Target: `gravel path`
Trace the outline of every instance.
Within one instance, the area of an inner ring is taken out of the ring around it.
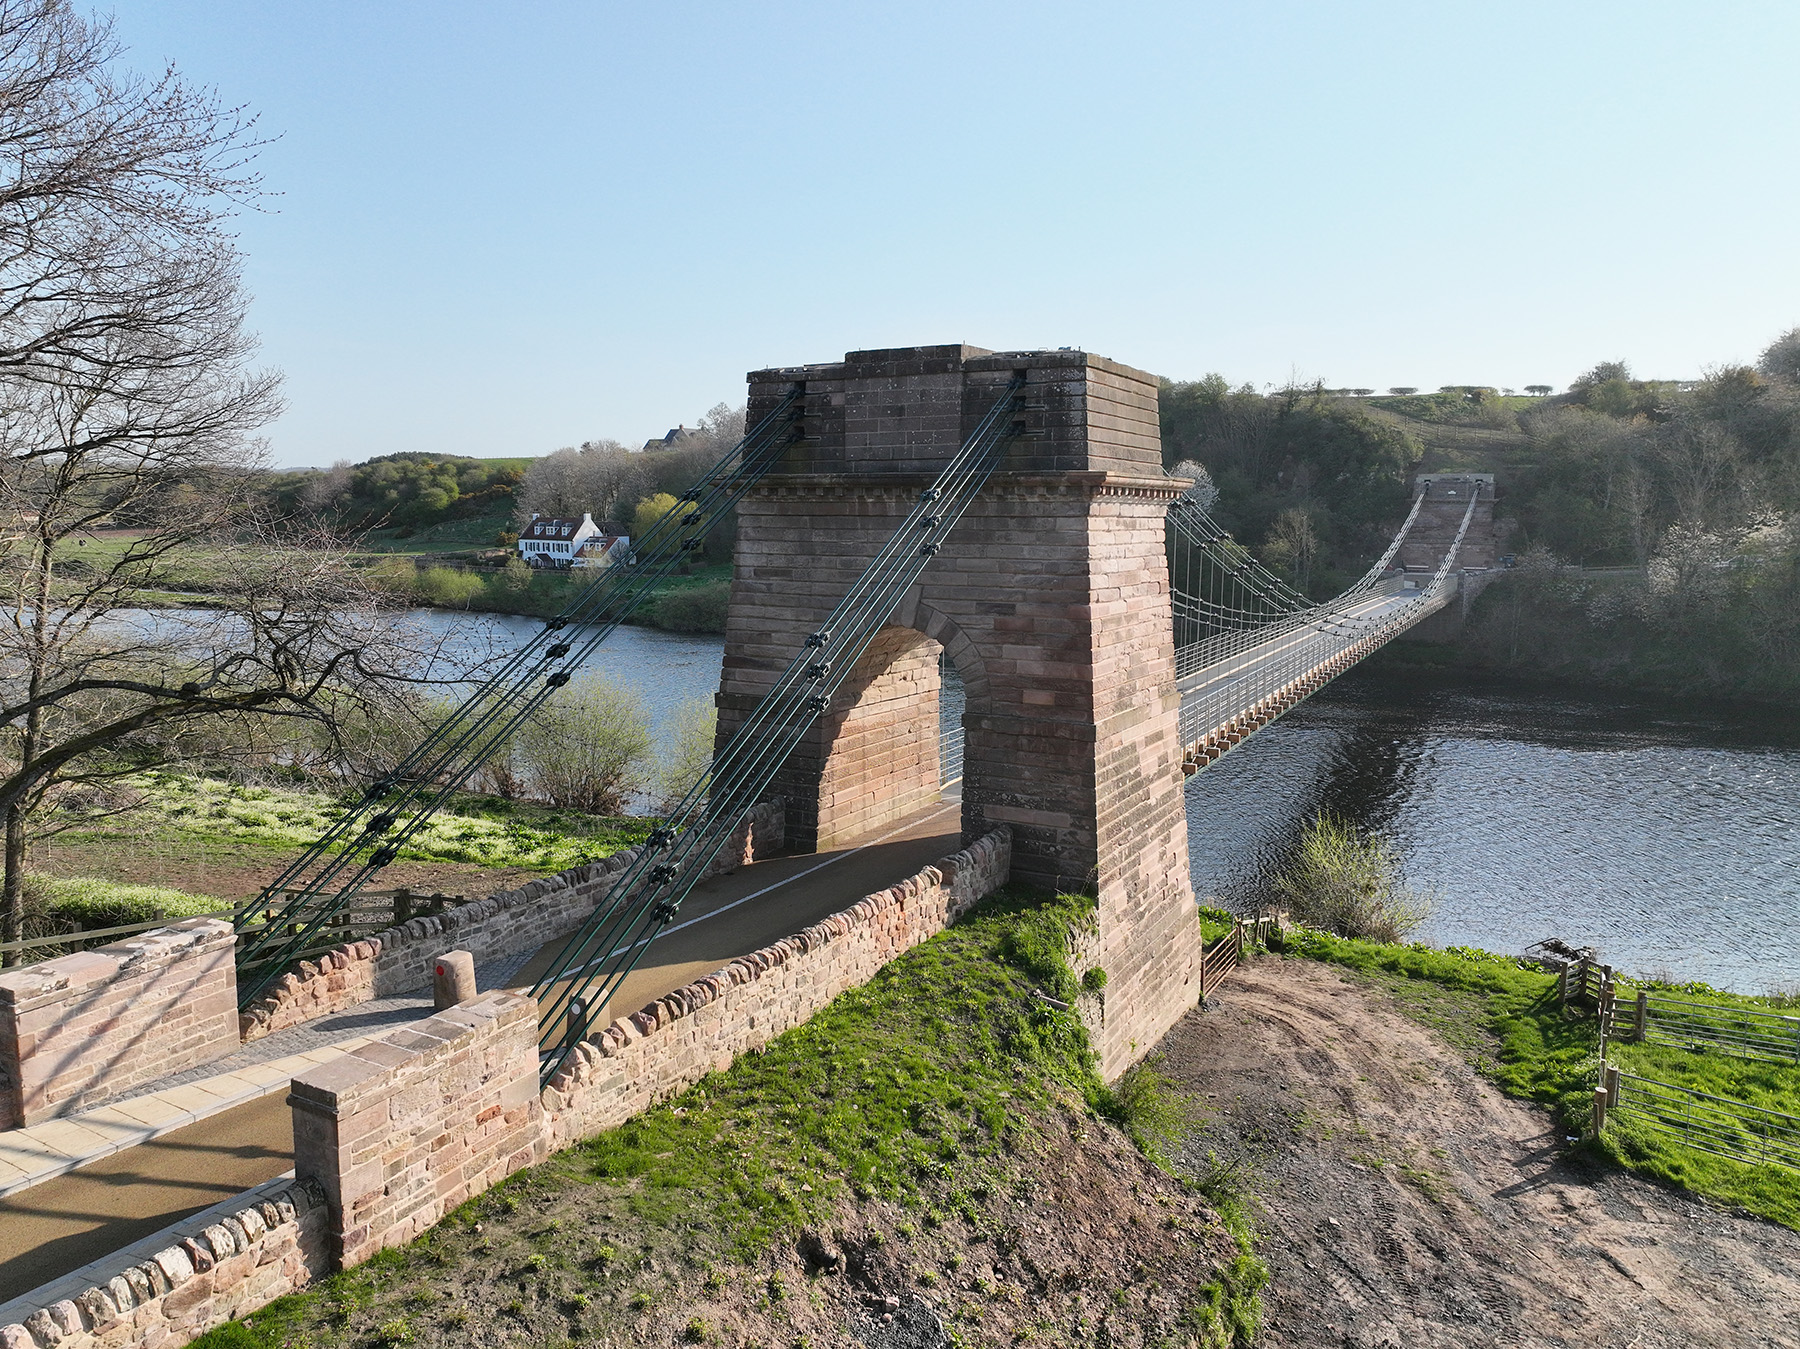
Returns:
[[[1266,957],[1237,971],[1208,1008],[1185,1017],[1163,1043],[1164,1068],[1212,1108],[1188,1146],[1188,1164],[1235,1160],[1262,1204],[1262,1250],[1274,1274],[1265,1344],[1272,1346],[1580,1346],[1584,1349],[1800,1346],[1800,1232],[1727,1212],[1621,1172],[1569,1159],[1546,1111],[1503,1096],[1428,1030],[1398,1013],[1386,995],[1315,962]]]

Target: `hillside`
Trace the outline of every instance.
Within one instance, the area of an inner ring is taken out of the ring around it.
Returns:
[[[1435,645],[1400,642],[1383,658],[1687,694],[1782,699],[1800,691],[1800,332],[1799,328],[1772,342],[1755,366],[1723,367],[1686,381],[1637,379],[1624,362],[1601,362],[1561,394],[1514,395],[1478,385],[1368,397],[1367,391],[1232,388],[1221,376],[1163,386],[1165,462],[1192,461],[1207,470],[1218,493],[1214,512],[1226,527],[1299,587],[1320,598],[1333,594],[1377,553],[1404,515],[1412,478],[1421,471],[1477,471],[1495,474],[1502,547],[1519,565],[1483,594],[1460,633]]]

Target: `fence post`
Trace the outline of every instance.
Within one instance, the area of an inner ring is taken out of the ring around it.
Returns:
[[[413,894],[407,889],[402,888],[395,891],[393,897],[394,926],[398,927],[409,921],[413,915]]]
[[[1605,1129],[1608,1104],[1608,1094],[1605,1086],[1597,1086],[1593,1093],[1593,1120],[1591,1137],[1598,1139]]]
[[[1620,1094],[1620,1069],[1614,1066],[1608,1065],[1605,1069],[1605,1088],[1608,1110],[1618,1109]]]
[[[1635,1038],[1639,1043],[1645,1040],[1647,1033],[1647,1009],[1648,995],[1646,990],[1640,990],[1637,996],[1635,1015]]]

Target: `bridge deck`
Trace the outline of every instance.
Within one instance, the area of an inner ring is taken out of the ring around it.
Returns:
[[[96,1160],[70,1173],[0,1198],[0,1301],[25,1292],[254,1185],[280,1175],[293,1167],[291,1117],[282,1092],[222,1111],[188,1127]],[[606,1019],[635,1009],[744,955],[812,924],[958,850],[960,843],[960,802],[946,799],[878,833],[826,853],[785,856],[761,861],[696,887],[676,923],[651,949],[603,1014]],[[563,944],[558,940],[537,953],[509,982],[526,989]]]
[[[1312,674],[1340,652],[1388,624],[1399,622],[1394,632],[1413,625],[1441,609],[1454,591],[1454,586],[1428,599],[1396,578],[1377,589],[1239,651],[1230,652],[1178,678],[1177,686],[1182,696],[1181,733],[1184,745],[1191,745],[1220,728],[1262,698]]]

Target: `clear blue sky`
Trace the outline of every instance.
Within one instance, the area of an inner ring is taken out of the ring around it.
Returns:
[[[635,441],[741,395],[747,368],[837,358],[845,349],[953,341],[998,348],[1078,346],[1178,379],[1217,370],[1238,382],[1322,378],[1332,386],[1565,383],[1600,359],[1627,358],[1641,375],[1676,377],[1747,358],[1800,319],[1800,6],[1772,3],[1118,3],[540,3],[120,0],[112,12],[136,65],[173,61],[192,79],[254,108],[280,140],[261,156],[274,211],[242,222],[255,321],[269,362],[287,372],[288,411],[270,433],[278,461],[304,465],[402,450],[533,455],[599,435]]]

